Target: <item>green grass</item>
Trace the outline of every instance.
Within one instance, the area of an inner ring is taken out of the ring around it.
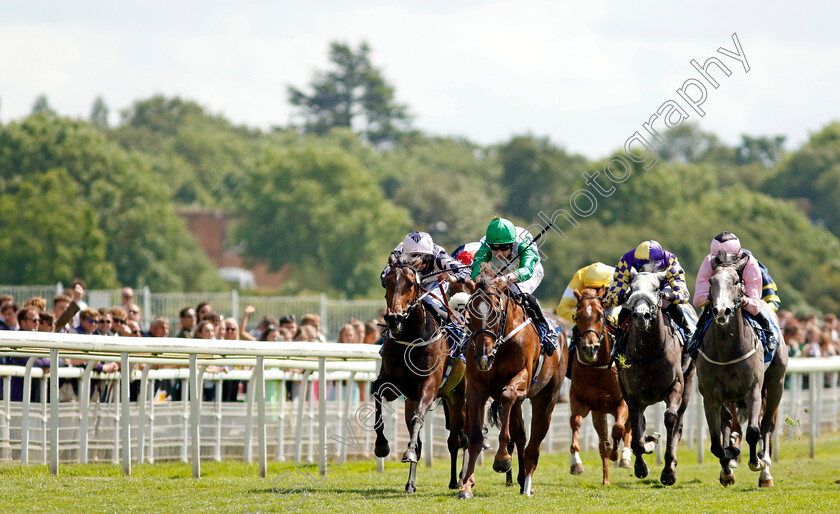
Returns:
[[[503,485],[504,477],[491,471],[492,452],[485,452],[485,464],[477,470],[475,498],[466,502],[455,500],[456,492],[448,490],[448,461],[436,460],[431,471],[421,463],[418,469],[417,493],[409,497],[403,493],[408,465],[388,462],[384,474],[377,473],[374,461],[350,462],[328,475],[321,484],[308,487],[308,497],[298,510],[302,512],[339,512],[350,514],[386,511],[410,513],[462,510],[482,512],[558,511],[617,512],[702,512],[725,511],[769,512],[840,511],[840,434],[826,434],[818,442],[818,458],[810,461],[806,437],[784,442],[781,460],[773,463],[774,489],[758,489],[758,473],[750,472],[745,462],[735,470],[736,484],[726,489],[718,483],[719,465],[707,450],[705,464],[697,464],[695,450],[680,450],[677,485],[666,488],[657,481],[662,467],[655,466],[652,454],[645,458],[652,471],[644,481],[632,477],[632,470],[610,468],[612,486],[601,487],[600,462],[595,452],[584,453],[585,474],[569,476],[567,455],[542,456],[534,481],[536,496],[529,498],[518,495],[518,485],[508,489]],[[295,470],[291,464],[269,463],[269,479],[258,479],[256,466],[236,462],[202,463],[202,480],[192,480],[190,464],[134,465],[132,477],[123,477],[119,465],[63,465],[59,477],[50,476],[48,467],[36,465],[0,464],[0,509],[4,512],[207,512],[282,512],[302,496],[293,492],[284,497],[271,491],[273,482],[278,489],[290,488],[299,478],[275,479],[284,472]]]

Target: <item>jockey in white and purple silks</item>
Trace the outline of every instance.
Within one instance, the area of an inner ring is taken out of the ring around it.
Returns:
[[[773,299],[766,301],[762,299],[763,278],[762,267],[755,257],[750,253],[742,249],[740,241],[735,234],[728,232],[722,232],[713,239],[710,246],[710,253],[704,259],[697,274],[695,293],[692,303],[697,307],[702,307],[708,303],[710,286],[709,281],[713,271],[711,261],[722,249],[727,254],[739,257],[746,255],[749,259],[741,272],[741,276],[744,286],[744,296],[741,307],[757,321],[768,336],[767,346],[770,352],[778,345],[778,327],[771,317],[770,313],[775,307]],[[707,308],[703,313],[698,324],[700,328],[690,344],[693,349],[702,337],[702,331],[710,315]],[[778,301],[778,297],[774,294],[772,298]]]

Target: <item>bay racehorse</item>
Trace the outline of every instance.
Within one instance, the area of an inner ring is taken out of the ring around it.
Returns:
[[[570,472],[574,475],[583,473],[584,468],[580,458],[579,433],[584,418],[591,412],[592,421],[599,438],[599,450],[602,461],[603,485],[609,485],[609,460],[616,461],[619,456],[619,443],[623,440],[624,444],[620,467],[630,468],[630,443],[631,433],[628,415],[628,407],[620,390],[617,370],[613,362],[612,352],[614,343],[611,331],[607,329],[606,314],[601,302],[604,295],[604,287],[598,290],[587,288],[581,291],[573,290],[577,302],[576,319],[580,340],[570,359],[571,374],[570,402],[572,439],[570,451]],[[612,446],[607,429],[607,413],[616,419],[611,431]]]
[[[765,364],[763,347],[756,333],[743,316],[741,307],[745,293],[741,273],[748,260],[748,255],[741,258],[721,252],[711,262],[713,271],[710,280],[709,306],[713,319],[702,340],[697,361],[698,385],[702,395],[706,419],[709,427],[712,453],[719,458],[721,466],[720,481],[725,486],[734,483],[735,478],[730,463],[741,451],[734,445],[722,446],[729,442],[733,414],[726,402],[743,402],[746,408],[746,440],[750,447],[749,468],[754,471],[760,471],[759,487],[773,486],[773,479],[769,472],[771,463],[770,454],[771,438],[775,425],[776,411],[781,400],[788,358],[786,346],[782,340],[769,364]],[[758,441],[761,441],[761,450],[757,451]]]
[[[630,288],[630,296],[626,303],[633,313],[627,335],[628,339],[623,355],[619,357],[619,379],[622,393],[628,405],[632,433],[631,448],[635,456],[634,471],[637,478],[645,478],[649,473],[642,454],[652,453],[658,440],[658,436],[649,436],[642,441],[645,431],[645,407],[664,401],[666,405],[664,419],[667,435],[663,469],[659,480],[665,485],[672,485],[676,482],[677,448],[682,430],[683,416],[689,401],[695,365],[687,356],[683,357],[682,349],[674,330],[663,314],[660,282],[665,278],[665,272],[652,273],[641,272],[634,275]]]
[[[539,459],[540,445],[548,430],[552,412],[558,400],[567,365],[566,335],[560,335],[556,352],[549,357],[542,354],[538,333],[524,309],[504,287],[498,288],[493,284],[490,269],[485,263],[477,282],[477,290],[470,298],[468,305],[472,334],[466,351],[467,363],[467,393],[469,453],[464,482],[458,495],[460,499],[473,498],[474,474],[477,458],[482,449],[482,429],[486,400],[490,397],[500,403],[500,423],[499,448],[494,459],[493,470],[504,474],[512,469],[510,442],[516,446],[519,466],[518,479],[521,494],[532,494],[532,478]],[[521,405],[526,398],[531,399],[532,415],[530,439],[527,443]]]
[[[380,372],[372,387],[375,410],[375,429],[377,434],[374,452],[377,457],[386,457],[390,452],[382,420],[382,401],[394,401],[402,395],[405,399],[405,419],[410,439],[401,461],[410,463],[409,477],[405,490],[407,494],[416,491],[415,480],[416,468],[422,449],[420,432],[426,416],[436,398],[442,398],[445,404],[446,427],[449,431],[447,442],[451,460],[450,489],[457,489],[460,483],[456,476],[458,449],[466,447],[466,438],[463,432],[464,420],[465,386],[464,382],[465,366],[461,360],[449,357],[450,343],[439,322],[422,303],[424,293],[418,272],[410,255],[404,254],[398,257],[392,254],[389,261],[391,268],[385,278],[387,307],[385,319],[388,330],[382,347]]]

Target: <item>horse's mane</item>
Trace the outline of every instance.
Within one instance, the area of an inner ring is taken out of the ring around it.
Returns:
[[[477,288],[484,290],[495,287],[493,284],[493,278],[495,278],[495,275],[492,270],[491,266],[487,263],[482,263],[480,270],[480,272],[475,281]]]
[[[659,268],[658,264],[653,262],[648,262],[642,266],[642,272],[651,273],[655,273],[661,271]]]

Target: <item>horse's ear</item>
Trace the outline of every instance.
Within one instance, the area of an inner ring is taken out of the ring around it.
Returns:
[[[398,256],[396,252],[392,252],[389,257],[388,261],[389,265],[393,266],[394,265],[398,262]]]
[[[667,272],[665,271],[659,271],[661,272],[657,272],[654,274],[657,280],[659,280],[661,282],[665,280],[667,276]]]
[[[747,254],[743,254],[738,260],[736,263],[736,269],[738,270],[739,274],[743,271],[749,260],[749,255]]]
[[[635,277],[638,273],[636,269],[634,268],[630,268],[630,276],[631,280],[635,278]]]
[[[726,259],[726,251],[722,249],[717,252],[717,254],[710,259],[711,268],[714,270],[723,263]]]
[[[604,298],[606,291],[607,290],[603,287],[602,287],[597,290],[597,296],[601,298],[602,299]]]
[[[573,292],[575,297],[577,301],[580,301],[582,297],[581,293],[577,289],[573,289]]]

